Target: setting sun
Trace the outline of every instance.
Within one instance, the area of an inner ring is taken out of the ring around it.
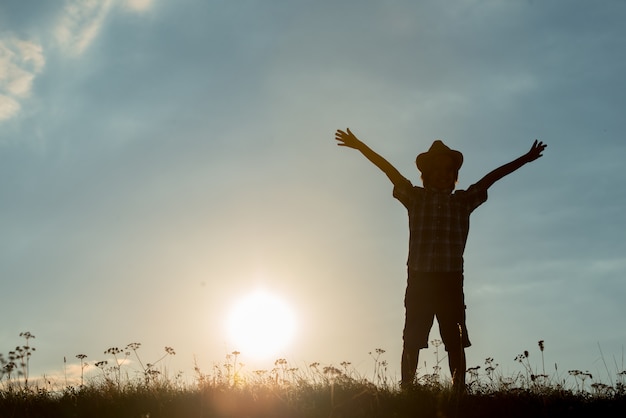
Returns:
[[[258,358],[266,358],[280,355],[281,351],[290,343],[294,336],[296,325],[295,315],[286,302],[276,295],[263,290],[258,290],[239,299],[232,308],[228,316],[227,329],[233,348],[247,356]]]

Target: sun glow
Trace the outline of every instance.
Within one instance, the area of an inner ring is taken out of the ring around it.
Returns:
[[[260,359],[265,359],[279,356],[292,340],[296,329],[296,322],[294,313],[285,301],[273,294],[262,290],[258,290],[243,297],[233,306],[228,317],[227,329],[233,348],[240,352],[244,355]]]

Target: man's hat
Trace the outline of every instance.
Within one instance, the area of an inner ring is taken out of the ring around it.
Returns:
[[[427,169],[434,157],[442,155],[446,155],[450,156],[455,166],[456,171],[459,170],[463,162],[463,156],[461,152],[451,149],[440,140],[435,140],[427,152],[419,154],[416,159],[416,164],[418,168],[422,173]]]

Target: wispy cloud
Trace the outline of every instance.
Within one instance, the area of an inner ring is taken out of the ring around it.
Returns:
[[[42,45],[33,41],[21,39],[11,33],[0,36],[0,122],[10,119],[18,115],[22,107],[21,101],[31,96],[34,81],[37,75],[43,71],[46,62]],[[153,6],[153,0],[66,0],[64,8],[58,21],[53,30],[53,37],[63,54],[74,57],[79,56],[85,52],[98,36],[104,25],[106,19],[115,5],[119,5],[122,9],[132,12],[145,12]]]
[[[95,39],[100,31],[104,21],[113,3],[113,0],[68,0],[61,18],[55,29],[54,34],[55,38],[63,50],[70,55],[77,56],[83,53]]]
[[[21,108],[19,101],[31,95],[33,82],[35,75],[41,72],[45,65],[45,61],[42,46],[34,42],[22,40],[12,35],[0,40],[0,121],[9,119],[15,116]]]
[[[150,9],[153,3],[153,0],[123,0],[123,4],[127,9],[138,12],[142,12],[146,11]]]
[[[20,104],[14,99],[10,97],[0,94],[0,121],[6,120],[12,118],[18,113],[21,108]]]
[[[143,12],[149,10],[154,0],[67,0],[64,11],[55,29],[55,37],[60,46],[69,54],[75,56],[81,55],[92,43],[96,39],[102,28],[107,17],[115,5],[120,4],[124,10],[136,12]]]

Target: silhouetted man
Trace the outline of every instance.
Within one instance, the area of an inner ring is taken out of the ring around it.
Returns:
[[[493,183],[541,156],[547,145],[535,140],[530,150],[519,158],[492,171],[467,189],[454,191],[463,157],[460,152],[449,148],[440,140],[434,141],[429,150],[416,156],[416,165],[422,176],[423,187],[413,186],[395,167],[357,138],[348,128],[346,131],[337,130],[335,137],[339,145],[359,150],[364,156],[385,173],[394,185],[393,194],[407,209],[410,229],[407,286],[405,296],[405,323],[403,333],[403,350],[401,362],[401,384],[403,388],[413,384],[418,363],[419,349],[428,347],[428,336],[435,317],[438,321],[442,340],[448,353],[448,360],[454,388],[465,392],[465,375],[466,367],[465,348],[471,345],[466,328],[463,286],[463,256],[469,229],[469,220],[471,212],[487,200],[487,191]]]

